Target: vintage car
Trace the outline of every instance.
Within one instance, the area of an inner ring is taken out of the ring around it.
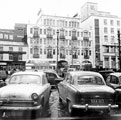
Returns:
[[[115,73],[114,72],[113,70],[102,70],[98,72],[103,76],[103,77],[106,82],[106,80],[107,76],[111,73]]]
[[[52,70],[43,70],[46,75],[47,79],[50,84],[52,89],[55,88],[56,88],[56,87],[59,82],[63,81],[63,78],[58,75],[56,71]]]
[[[59,97],[59,101],[62,102],[66,102],[67,104],[68,112],[73,115],[74,113],[75,115],[76,110],[82,111],[84,112],[88,111],[92,111],[108,113],[112,110],[110,109],[118,108],[118,105],[115,104],[115,90],[108,86],[106,84],[103,78],[100,74],[96,72],[86,71],[74,71],[67,73],[67,74],[64,80],[58,84]]]
[[[42,115],[42,111],[45,105],[48,103],[51,90],[51,87],[47,80],[45,73],[44,72],[26,71],[22,71],[24,72],[17,72],[11,75],[11,76],[8,81],[8,84],[0,89],[0,114],[2,117],[11,116],[23,116],[30,115],[29,117],[38,117]]]
[[[109,75],[108,76],[106,80],[106,84],[114,89],[115,89],[117,96],[116,101],[119,106],[121,106],[121,72],[114,72],[116,73],[112,73]]]

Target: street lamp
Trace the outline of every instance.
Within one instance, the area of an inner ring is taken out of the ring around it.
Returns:
[[[56,69],[58,70],[58,48],[59,36],[59,30],[57,30],[57,57],[56,66],[57,68]]]
[[[120,43],[121,45],[120,36],[120,31],[118,29],[118,39],[119,51],[119,70],[121,70],[121,55],[120,50],[121,52]]]

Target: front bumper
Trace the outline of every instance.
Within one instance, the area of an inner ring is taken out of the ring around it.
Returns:
[[[72,108],[82,109],[87,111],[88,110],[108,110],[111,111],[109,110],[114,109],[118,108],[118,105],[110,105],[112,104],[104,105],[90,105],[87,104],[83,105],[72,105]]]
[[[13,110],[18,111],[18,110],[22,111],[27,110],[37,110],[41,109],[42,106],[40,104],[39,106],[27,107],[14,107],[4,106],[0,106],[0,110]]]

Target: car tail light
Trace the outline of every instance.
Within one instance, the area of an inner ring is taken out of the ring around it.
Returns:
[[[33,100],[37,100],[39,98],[38,94],[34,93],[31,95],[31,97]]]

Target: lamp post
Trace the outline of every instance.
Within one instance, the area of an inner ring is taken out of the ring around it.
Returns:
[[[56,66],[57,68],[56,69],[58,70],[58,48],[59,36],[59,30],[57,30],[57,57]]]
[[[118,29],[118,40],[119,52],[119,70],[121,70],[121,55],[120,50],[121,52],[120,43],[121,45],[120,36],[120,31]]]

